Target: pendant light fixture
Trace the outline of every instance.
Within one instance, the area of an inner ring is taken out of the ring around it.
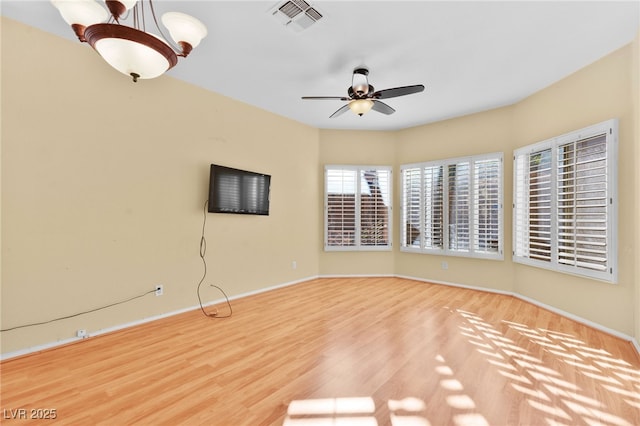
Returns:
[[[156,18],[152,0],[102,0],[107,9],[94,0],[51,0],[52,4],[57,8],[66,22],[70,25],[81,42],[87,42],[101,55],[104,60],[117,70],[132,77],[135,83],[139,79],[149,79],[158,77],[177,64],[179,57],[186,57],[200,42],[207,34],[207,29],[197,18],[178,12],[168,12],[163,15],[161,21],[178,47],[172,47],[164,36]],[[150,16],[159,35],[146,31],[145,14],[146,8],[150,12]],[[133,21],[131,25],[124,25],[125,20]]]

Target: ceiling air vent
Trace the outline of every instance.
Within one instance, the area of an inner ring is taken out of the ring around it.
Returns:
[[[280,21],[283,25],[296,31],[301,31],[308,28],[322,18],[322,14],[312,7],[305,0],[289,0],[282,3],[278,3],[275,7],[270,10],[270,13]]]

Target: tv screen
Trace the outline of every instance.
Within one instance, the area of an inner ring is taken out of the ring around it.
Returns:
[[[213,213],[223,213],[269,215],[270,180],[270,175],[243,170],[212,164],[210,170],[208,212]]]

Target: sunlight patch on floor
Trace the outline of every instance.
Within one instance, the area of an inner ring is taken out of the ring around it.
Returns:
[[[447,380],[441,380],[440,382],[440,386],[445,389],[451,391],[456,391],[463,390],[463,385],[458,380],[454,379],[449,379]]]
[[[368,397],[355,397],[353,398],[331,398],[317,399],[295,400],[289,404],[288,413],[290,415],[344,414],[347,413],[352,414],[373,413],[375,410],[375,405],[372,398]]]
[[[572,417],[567,414],[564,410],[558,407],[548,404],[543,403],[532,399],[528,399],[527,402],[533,407],[540,411],[561,419],[571,421]]]
[[[624,419],[616,415],[580,404],[570,400],[563,400],[564,404],[575,413],[580,415],[586,422],[593,424],[596,422],[619,426],[635,426]]]
[[[536,390],[529,387],[522,386],[515,383],[510,385],[516,390],[531,397],[548,402],[552,400],[544,392],[540,390]]]
[[[524,324],[507,321],[501,322],[553,358],[542,357],[539,350],[534,352],[529,345],[522,347],[475,313],[458,310],[458,314],[466,320],[460,327],[461,333],[478,352],[486,356],[489,364],[497,368],[498,373],[512,382],[511,387],[525,396],[529,406],[541,413],[549,426],[567,426],[577,422],[592,425],[627,426],[640,423],[640,414],[634,415],[640,404],[640,393],[628,390],[631,383],[640,391],[640,370],[633,368],[628,362],[616,358],[604,349],[591,346],[569,334],[541,328],[533,329]],[[634,424],[609,409],[599,391],[591,396],[578,386],[583,380],[576,381],[574,377],[566,379],[560,371],[549,366],[554,362],[562,362],[575,368],[577,373],[592,381],[594,387],[598,385],[604,390],[624,396],[623,400],[631,407],[630,414]]]
[[[471,412],[456,414],[453,415],[453,421],[456,426],[488,426],[489,424],[483,415],[477,412],[477,405],[473,399],[464,392],[464,386],[462,382],[454,378],[455,374],[454,370],[447,364],[445,359],[442,355],[438,355],[435,359],[443,365],[436,366],[435,371],[441,373],[444,377],[439,383],[442,389],[452,394],[446,396],[445,399],[448,405],[455,410],[466,411]]]
[[[480,414],[475,413],[471,414],[462,414],[456,415],[452,418],[456,426],[489,426],[489,424],[485,418]]]
[[[376,416],[376,406],[372,397],[344,397],[342,398],[325,398],[294,400],[289,403],[287,414],[282,426],[378,426],[379,422]],[[425,402],[421,399],[414,397],[408,397],[400,400],[391,399],[387,401],[390,419],[392,426],[432,426],[423,415],[426,408]],[[388,421],[382,419],[380,424],[387,425]]]
[[[347,398],[328,398],[296,400],[290,402],[287,413],[283,426],[318,426],[333,425],[376,426],[379,424],[373,414],[375,411],[375,404],[372,398],[368,397],[351,397]]]
[[[375,418],[371,417],[353,417],[343,416],[345,417],[309,418],[296,418],[286,417],[282,426],[377,426],[378,424]]]

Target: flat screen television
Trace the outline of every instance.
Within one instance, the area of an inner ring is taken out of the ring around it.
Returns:
[[[208,208],[209,213],[223,213],[242,214],[269,215],[270,187],[270,175],[211,164],[210,173]]]

